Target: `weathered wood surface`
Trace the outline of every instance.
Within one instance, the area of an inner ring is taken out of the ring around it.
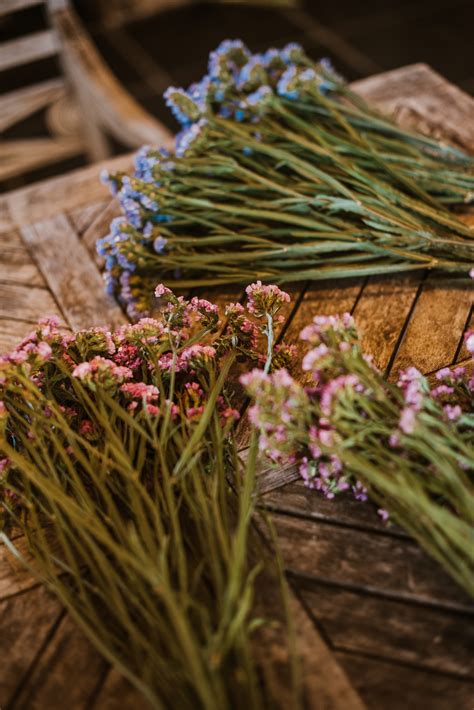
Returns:
[[[474,607],[470,601],[399,527],[384,527],[373,508],[346,497],[331,502],[304,487],[294,467],[275,469],[264,466],[260,472],[260,504],[273,512],[284,560],[294,593],[302,640],[311,639],[307,648],[339,681],[327,682],[328,695],[320,700],[320,708],[355,707],[357,702],[336,659],[369,709],[386,710],[410,709],[471,710],[474,705],[474,675],[472,659]],[[98,273],[94,245],[119,210],[97,178],[101,165],[6,195],[0,202],[0,348],[7,348],[28,331],[35,320],[44,313],[59,312],[67,326],[76,327],[121,318],[114,303],[104,297]],[[315,313],[352,312],[362,334],[363,348],[391,378],[406,365],[415,365],[428,374],[467,357],[461,338],[473,319],[473,291],[468,287],[460,288],[445,276],[435,280],[426,273],[350,280],[343,283],[300,284],[290,288],[293,300],[286,313],[285,337],[296,344],[300,330]],[[51,596],[2,549],[0,556],[0,601],[2,668],[0,672],[0,707],[54,709],[59,707],[108,709],[141,707],[142,702],[124,680],[101,661]],[[355,88],[381,107],[394,112],[400,121],[474,150],[474,102],[424,65],[416,65],[356,83]],[[236,287],[217,294],[219,302],[242,297],[242,290]],[[129,169],[131,155],[107,162],[111,169]],[[79,268],[90,292],[84,297],[84,281],[70,277]]]

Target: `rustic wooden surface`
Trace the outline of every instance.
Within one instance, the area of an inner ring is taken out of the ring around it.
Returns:
[[[260,474],[261,505],[272,511],[300,620],[302,641],[326,674],[328,688],[314,707],[347,709],[361,706],[351,688],[357,690],[366,706],[375,710],[454,710],[471,710],[474,705],[474,674],[472,654],[474,604],[400,528],[383,526],[374,510],[347,497],[329,501],[304,487],[293,467],[266,469]],[[9,194],[0,199],[0,351],[13,346],[44,313],[60,313],[66,327],[84,327],[105,319],[118,323],[123,316],[103,293],[93,247],[119,209],[96,179],[100,168],[96,166]],[[109,710],[143,707],[133,690],[99,657],[55,600],[1,546],[0,551],[0,707],[29,709],[90,708]],[[329,284],[306,284],[290,288],[293,298],[282,332],[296,343],[300,328],[316,313],[352,312],[360,329],[364,349],[389,376],[411,363],[428,374],[466,358],[461,337],[473,319],[473,291],[455,286],[448,278],[434,279],[425,274],[369,278]],[[441,136],[474,152],[474,101],[423,65],[414,65],[356,83],[355,88],[376,104],[393,112],[401,123]],[[115,168],[130,167],[130,155],[112,161]]]

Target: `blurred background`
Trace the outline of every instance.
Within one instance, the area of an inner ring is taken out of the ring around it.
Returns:
[[[120,85],[144,110],[173,131],[177,128],[162,98],[163,91],[170,85],[186,86],[205,73],[208,53],[224,38],[242,38],[253,52],[295,41],[300,42],[312,57],[328,56],[347,79],[352,80],[415,62],[425,62],[469,93],[474,93],[474,0],[302,0],[298,3],[282,0],[243,4],[196,2],[180,0],[21,0],[0,0],[0,191],[11,189],[84,165],[95,156],[113,155],[135,147],[141,138],[123,141],[111,134],[95,153],[83,139],[83,126],[89,110],[76,106],[78,97],[65,94],[74,65],[65,63],[62,44],[76,41],[79,27],[84,36],[95,45],[98,55],[84,53],[89,79],[100,74],[98,56],[102,59]],[[75,21],[62,28],[62,38],[58,36],[50,9],[65,9],[72,11]]]

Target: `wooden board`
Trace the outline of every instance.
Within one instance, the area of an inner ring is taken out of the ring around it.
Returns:
[[[263,465],[259,473],[260,505],[272,511],[290,583],[303,652],[317,670],[305,680],[313,696],[313,706],[327,710],[367,706],[376,710],[433,708],[437,710],[471,710],[474,705],[474,676],[472,658],[474,605],[448,577],[400,528],[383,526],[373,507],[344,496],[332,502],[305,488],[294,467],[273,468]],[[121,322],[125,318],[103,292],[94,246],[96,239],[104,235],[118,208],[98,181],[100,165],[8,194],[0,202],[0,346],[9,347],[44,312],[58,311],[69,327],[82,327],[105,321]],[[0,677],[0,706],[12,708],[55,708],[135,709],[143,703],[132,688],[102,661],[58,605],[34,579],[0,549],[0,648],[3,668]],[[461,339],[472,318],[473,293],[444,278],[436,281],[424,274],[369,278],[338,283],[300,284],[290,288],[294,303],[287,309],[283,330],[288,341],[297,343],[300,330],[315,314],[352,312],[362,335],[363,349],[393,378],[401,368],[412,364],[429,373],[467,357]],[[380,107],[394,113],[400,121],[474,150],[474,101],[421,63],[356,83],[355,88]],[[243,297],[239,287],[206,295],[220,302]],[[111,169],[130,169],[131,155],[107,162]],[[272,585],[268,581],[264,590],[271,605]],[[267,639],[268,650],[278,645],[274,638]]]

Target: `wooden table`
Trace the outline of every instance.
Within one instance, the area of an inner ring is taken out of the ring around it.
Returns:
[[[271,509],[293,591],[302,605],[301,628],[325,686],[313,707],[346,710],[365,706],[378,710],[398,709],[471,710],[474,706],[472,646],[474,605],[434,562],[400,529],[383,527],[371,506],[342,498],[331,502],[304,487],[293,468],[261,474],[262,504]],[[0,351],[13,346],[43,314],[58,312],[70,328],[125,321],[122,311],[104,293],[94,250],[95,238],[103,236],[118,207],[98,181],[99,166],[94,166],[5,195],[0,201]],[[2,547],[0,551],[0,707],[46,710],[65,708],[138,708],[144,705],[92,648],[58,604]],[[467,358],[461,337],[472,322],[473,290],[459,288],[446,278],[433,280],[428,273],[374,278],[292,287],[293,302],[285,326],[288,340],[296,340],[301,327],[314,315],[352,311],[362,333],[364,350],[389,374],[413,364],[427,374]],[[395,114],[398,120],[474,151],[474,101],[424,65],[419,64],[360,81],[353,87],[379,106]],[[108,161],[113,168],[130,168],[131,155]]]

